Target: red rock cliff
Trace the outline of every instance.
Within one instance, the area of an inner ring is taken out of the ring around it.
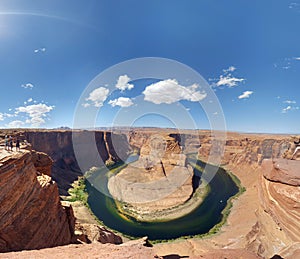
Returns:
[[[122,134],[115,134],[110,132],[96,131],[70,131],[48,130],[34,131],[27,130],[24,134],[26,140],[31,143],[33,149],[46,153],[53,159],[52,178],[57,182],[59,189],[61,195],[68,195],[67,191],[73,182],[78,179],[78,176],[83,174],[91,167],[99,165],[103,162],[108,162],[121,160],[126,160],[130,149],[126,135]],[[80,168],[78,165],[73,147],[73,141],[74,139],[84,155],[85,161],[86,159],[87,168]],[[95,141],[98,153],[92,152],[90,145],[90,140]]]
[[[46,154],[38,153],[39,154],[24,150],[20,152],[9,153],[2,150],[0,158],[0,252],[36,249],[61,245],[70,244],[74,239],[74,230],[75,220],[71,207],[65,207],[61,204],[56,183],[52,181],[51,177],[41,173],[49,173],[49,169],[51,165],[51,160]]]

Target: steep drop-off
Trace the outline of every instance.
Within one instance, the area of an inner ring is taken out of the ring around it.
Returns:
[[[130,148],[127,141],[126,135],[118,134],[114,134],[109,132],[93,131],[68,131],[50,130],[32,131],[28,130],[24,132],[25,139],[31,144],[33,149],[46,153],[53,159],[52,178],[57,182],[60,194],[63,195],[68,195],[68,189],[71,188],[71,184],[78,179],[78,176],[83,175],[90,167],[101,164],[102,162],[108,162],[121,160],[119,157],[126,157]],[[74,139],[78,147],[84,156],[86,164],[90,166],[89,168],[80,168],[77,162],[73,146]],[[90,149],[91,140],[95,141],[98,153],[98,155]],[[115,149],[116,146],[120,149],[116,152]],[[114,141],[118,145],[112,145]]]
[[[187,166],[186,155],[182,153],[181,148],[177,140],[179,135],[173,134],[161,134],[160,136],[156,135],[152,136],[145,141],[140,150],[139,159],[135,162],[129,164],[126,168],[121,170],[117,175],[111,177],[108,182],[108,188],[110,193],[114,199],[126,204],[127,212],[130,205],[130,211],[134,211],[134,216],[140,220],[145,220],[145,216],[149,218],[145,221],[157,220],[154,213],[167,211],[173,208],[178,207],[177,213],[183,208],[177,206],[185,204],[193,195],[193,167]],[[182,214],[179,213],[178,217]]]
[[[248,236],[249,240],[249,247],[261,256],[268,256],[278,254],[285,257],[291,256],[296,252],[300,256],[300,174],[300,161],[295,161],[284,159],[275,159],[273,160],[267,159],[262,162],[260,170],[259,200],[261,205],[258,209],[257,214],[257,222]],[[289,251],[286,250],[290,247]]]
[[[49,168],[51,167],[52,160],[46,154],[27,151],[23,150],[20,152],[7,152],[2,149],[0,163],[0,252],[14,251],[43,248],[69,244],[74,241],[74,233],[75,219],[73,215],[72,207],[62,206],[58,193],[58,189],[56,183],[51,180]]]
[[[199,134],[191,134],[187,131],[180,135],[180,145],[186,147],[185,153],[198,151],[199,156],[205,163],[210,159],[213,163],[214,157],[223,156],[220,164],[234,173],[245,174],[253,174],[253,178],[258,176],[258,184],[255,188],[259,189],[259,206],[256,211],[257,221],[246,237],[248,241],[248,248],[263,256],[271,257],[275,254],[287,255],[287,257],[299,249],[299,242],[297,233],[300,233],[299,207],[299,185],[293,183],[295,177],[283,171],[276,169],[267,159],[275,160],[281,158],[289,159],[295,148],[291,137],[286,135],[249,134],[227,133],[227,139],[223,146],[222,140],[216,140],[209,131],[199,131]],[[65,193],[71,183],[81,172],[77,164],[72,145],[72,133],[68,131],[45,131],[39,132],[29,131],[24,133],[28,141],[32,143],[33,148],[48,153],[54,161],[53,176],[59,183],[61,193]],[[139,153],[142,147],[150,136],[154,134],[159,134],[159,130],[152,129],[151,131],[135,129],[129,132],[117,134],[124,143],[124,153],[134,150]],[[111,141],[111,133],[100,132],[96,133],[84,131],[80,134],[94,134],[100,154],[104,161],[111,160],[116,161],[121,158],[114,151],[114,147]],[[86,158],[93,162],[93,155]],[[84,138],[81,146],[85,149]],[[299,161],[294,161],[299,169]],[[168,134],[176,134],[173,131]],[[211,148],[214,143],[214,149]]]

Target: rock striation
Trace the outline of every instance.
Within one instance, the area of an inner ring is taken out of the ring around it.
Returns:
[[[111,195],[116,199],[132,207],[131,209],[135,211],[141,218],[143,214],[150,214],[172,208],[185,203],[193,195],[193,184],[192,186],[193,171],[191,167],[187,166],[186,161],[186,155],[182,153],[181,147],[178,140],[175,135],[153,135],[145,141],[140,150],[139,160],[129,165],[116,175],[111,177],[108,182],[108,188]]]
[[[61,204],[56,183],[52,181],[50,176],[51,160],[46,154],[23,150],[19,152],[8,153],[2,149],[0,163],[0,252],[16,251],[21,250],[37,249],[69,244],[74,241],[74,233],[75,219],[73,214],[72,207],[65,207]]]
[[[246,248],[266,258],[270,258],[274,255],[279,255],[284,258],[298,258],[300,247],[298,233],[300,233],[299,196],[299,164],[300,154],[296,157],[296,161],[289,160],[295,149],[292,137],[285,135],[250,134],[228,133],[225,141],[216,139],[210,131],[200,131],[196,134],[192,134],[187,131],[179,133],[172,130],[164,131],[135,129],[131,131],[119,133],[79,131],[78,136],[83,150],[87,150],[88,146],[86,140],[91,133],[96,141],[100,156],[105,162],[125,160],[127,155],[133,150],[141,156],[135,167],[131,168],[135,173],[131,175],[123,172],[124,180],[132,182],[127,191],[114,195],[130,198],[131,187],[135,184],[134,180],[148,182],[156,182],[171,177],[170,171],[177,167],[186,167],[184,157],[182,153],[197,152],[199,157],[204,161],[210,161],[214,164],[214,157],[222,156],[221,165],[230,169],[233,173],[250,174],[254,177],[259,176],[257,185],[250,187],[258,189],[259,193],[257,197],[259,204],[256,211],[256,223],[246,236],[247,242]],[[26,139],[32,144],[33,149],[49,154],[54,163],[52,170],[52,178],[58,181],[61,194],[65,194],[70,185],[82,172],[77,163],[72,144],[72,132],[60,130],[52,131],[40,131],[28,130],[23,133]],[[13,240],[9,234],[16,230],[12,227],[8,228],[7,232],[2,231],[4,222],[11,220],[11,216],[14,211],[24,216],[24,211],[31,215],[26,207],[36,203],[36,199],[29,203],[21,197],[21,192],[9,189],[23,190],[28,183],[18,175],[18,186],[15,177],[0,172],[0,199],[1,203],[0,212],[0,247],[5,247],[6,242],[4,236],[9,240]],[[35,179],[30,176],[26,176],[33,185],[43,189],[51,189],[54,184],[48,176],[49,172],[49,166],[43,166],[43,155],[35,154],[28,152],[31,171],[41,171],[42,175],[35,174]],[[168,146],[167,142],[175,148],[169,154],[165,150],[158,161],[151,151],[152,147]],[[169,196],[160,206],[170,206],[178,197],[175,192],[174,196]],[[43,196],[41,191],[32,191],[36,194],[32,196],[26,188],[24,197],[35,197],[37,193],[43,197],[45,205],[48,201],[47,195]],[[13,204],[6,203],[7,192],[14,192]],[[90,164],[97,163],[96,157],[86,151],[87,157]],[[158,139],[150,142],[151,136],[158,134],[167,137],[164,141]],[[183,200],[189,196],[190,191],[190,187],[181,191]],[[7,161],[0,166],[4,170],[11,170],[11,165]],[[28,231],[24,230],[22,237],[32,234],[31,226]],[[20,198],[27,206],[21,204],[13,205]],[[17,226],[21,225],[21,217],[16,222]],[[114,138],[119,144],[119,149],[114,144]],[[2,204],[8,212],[7,214],[2,211]],[[69,222],[62,216],[61,221]],[[119,181],[117,190],[123,183]],[[44,234],[50,230],[46,226]],[[142,211],[147,212],[145,208],[140,207]],[[186,185],[190,186],[189,177]],[[37,205],[30,207],[33,211]],[[9,176],[11,180],[4,180]],[[58,214],[61,209],[56,209]],[[36,243],[42,243],[42,239]],[[173,144],[178,142],[178,146]],[[144,170],[142,175],[140,170]]]
[[[289,253],[294,253],[293,251],[300,250],[300,192],[300,161],[289,160],[285,159],[267,159],[262,162],[259,191],[259,198],[261,206],[257,212],[258,220],[248,237],[250,242],[249,246],[261,256],[282,255]],[[287,247],[290,247],[289,251],[287,253]]]
[[[61,195],[68,195],[68,189],[71,188],[71,184],[93,166],[102,166],[104,161],[108,163],[122,160],[120,159],[126,160],[130,149],[126,135],[122,134],[116,134],[104,131],[88,131],[80,130],[76,131],[54,130],[27,130],[23,133],[25,138],[31,145],[33,149],[48,154],[53,161],[52,172],[52,178],[57,184]],[[79,148],[85,161],[85,167],[80,167],[77,160],[73,145],[75,140],[78,150]],[[96,144],[97,152],[93,152],[91,145]]]

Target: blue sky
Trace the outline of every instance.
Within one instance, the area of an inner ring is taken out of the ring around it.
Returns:
[[[77,105],[82,95],[91,81],[103,71],[114,65],[127,60],[144,57],[160,57],[178,61],[197,71],[209,84],[221,105],[228,131],[287,133],[300,133],[300,32],[300,1],[286,1],[258,0],[248,1],[230,0],[158,1],[70,0],[46,0],[42,1],[26,0],[0,0],[0,85],[1,89],[0,102],[0,127],[30,127],[51,128],[63,126],[72,127]],[[132,75],[123,72],[108,85],[96,85],[79,105],[85,105],[87,115],[91,106],[100,110],[95,121],[97,126],[119,125],[115,118],[122,114],[122,126],[127,121],[132,124],[132,112],[150,104],[154,106],[159,105],[172,110],[172,105],[183,107],[193,119],[197,128],[210,128],[210,118],[221,114],[207,114],[201,105],[207,98],[197,82],[181,81],[177,78],[172,78],[132,81]],[[164,115],[150,114],[134,119],[134,125],[171,127],[178,125]],[[105,97],[105,88],[116,89]]]

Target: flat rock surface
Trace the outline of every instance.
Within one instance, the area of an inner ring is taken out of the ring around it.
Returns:
[[[280,183],[287,184],[296,186],[300,186],[300,161],[295,160],[291,160],[279,158],[277,159],[272,160],[268,159],[265,159],[262,164],[263,171],[264,177],[271,181],[282,182]]]

